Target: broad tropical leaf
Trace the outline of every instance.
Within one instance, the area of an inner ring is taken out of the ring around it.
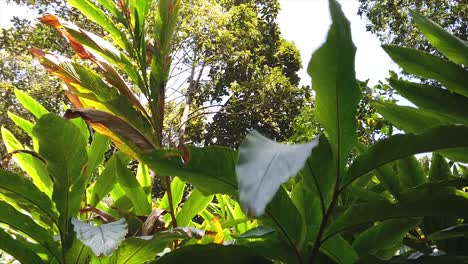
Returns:
[[[464,124],[463,120],[459,120],[453,116],[442,114],[431,110],[412,108],[414,107],[401,106],[376,102],[371,103],[384,118],[393,123],[397,127],[408,133],[416,133],[418,134],[423,132],[430,128],[442,125],[455,124]],[[468,162],[468,148],[457,148],[445,151],[441,151],[439,152],[453,161]]]
[[[94,3],[88,0],[68,0],[68,3],[79,10],[91,20],[104,28],[111,36],[114,41],[123,49],[132,54],[131,44],[130,44],[125,36],[124,32],[117,28],[116,26],[103,10],[99,9]]]
[[[342,186],[346,186],[361,176],[389,162],[420,153],[430,152],[444,149],[460,147],[468,147],[468,139],[466,136],[468,133],[468,127],[453,125],[448,125],[429,129],[418,135],[412,134],[400,134],[392,136],[377,143],[371,147],[364,153],[360,155],[354,160],[349,169],[344,182]]]
[[[13,159],[31,178],[34,183],[41,191],[45,193],[51,198],[52,192],[53,183],[48,173],[46,166],[43,161],[39,160],[38,158],[28,154],[22,153],[18,153],[13,155]],[[1,128],[2,133],[3,141],[5,145],[8,152],[12,152],[16,150],[20,150],[27,149],[16,139],[12,133],[5,128]]]
[[[441,52],[450,60],[458,64],[468,65],[468,44],[464,41],[458,38],[451,34],[435,23],[429,19],[414,11],[410,9],[410,14],[416,23],[418,27],[429,41],[435,48]]]
[[[0,229],[0,250],[4,251],[22,263],[41,264],[46,262],[40,258],[34,250],[32,250],[34,244],[26,241],[22,241],[18,239],[14,239],[2,229]]]
[[[53,222],[57,223],[58,217],[57,213],[53,210],[54,206],[52,202],[48,196],[44,193],[39,190],[32,182],[24,177],[17,174],[5,171],[0,168],[0,193],[7,195],[11,193],[15,195],[16,199],[20,199],[31,205],[36,206],[43,215],[48,217]]]
[[[125,219],[121,219],[118,221],[98,226],[91,225],[83,222],[73,217],[71,221],[72,223],[77,237],[82,243],[91,248],[91,249],[96,256],[108,256],[112,254],[115,249],[119,246],[124,239],[128,231],[127,226]]]
[[[383,45],[382,47],[395,62],[407,72],[426,78],[435,80],[439,82],[449,90],[453,92],[461,94],[468,97],[468,71],[452,62],[428,53],[419,50],[408,48],[391,45]]]
[[[237,185],[235,173],[235,165],[238,158],[238,152],[227,148],[219,147],[210,147],[200,148],[189,146],[187,147],[190,159],[185,165],[181,159],[183,152],[176,150],[167,150],[155,149],[151,151],[144,152],[139,155],[142,162],[146,163],[149,167],[159,175],[163,176],[168,175],[176,175],[183,180],[191,183],[201,192],[205,195],[208,195],[220,193],[233,195],[237,195]]]
[[[401,194],[400,199],[398,203],[393,203],[383,200],[377,200],[359,203],[351,206],[335,221],[331,225],[328,229],[326,236],[330,236],[352,227],[362,224],[371,222],[397,218],[420,217],[427,216],[452,216],[464,218],[468,216],[468,199],[461,193],[450,193],[446,192],[442,189],[424,185]]]
[[[445,115],[454,117],[461,122],[468,124],[468,111],[465,105],[468,105],[468,98],[466,97],[435,86],[410,82],[402,80],[398,80],[394,78],[390,78],[389,83],[402,96],[413,103],[420,108],[435,111]]]
[[[50,255],[55,257],[56,259],[60,259],[60,255],[58,249],[58,244],[53,239],[52,233],[48,230],[42,227],[35,223],[33,219],[19,212],[13,207],[4,201],[0,201],[0,223],[6,224],[12,229],[16,231],[20,231],[36,241],[46,249]]]
[[[188,226],[191,224],[191,220],[198,214],[204,210],[207,206],[213,199],[213,195],[204,196],[198,189],[194,188],[191,193],[187,199],[184,203],[180,211],[176,216],[177,224],[180,226]]]
[[[116,153],[108,160],[104,169],[94,183],[93,187],[88,199],[91,206],[96,206],[113,188],[117,181],[117,169],[118,163]]]
[[[68,120],[62,118],[52,114],[47,114],[40,118],[33,130],[33,133],[38,140],[39,144],[39,154],[43,157],[46,162],[48,171],[53,179],[53,191],[52,198],[56,205],[59,215],[59,226],[61,231],[63,247],[66,249],[70,247],[73,236],[70,225],[70,219],[78,214],[81,202],[85,192],[84,177],[82,177],[82,172],[88,158],[86,150],[87,142],[78,128]]]
[[[172,241],[190,238],[199,239],[190,230],[182,228],[177,228],[171,230],[160,232],[152,236],[146,237],[134,237],[125,239],[114,255],[111,259],[117,264],[138,264],[147,262],[155,259],[156,255],[164,250],[168,245]]]
[[[335,160],[337,164],[339,174],[346,164],[347,156],[357,139],[357,127],[356,112],[359,101],[361,97],[361,92],[355,78],[354,61],[356,48],[352,42],[351,33],[349,22],[344,15],[339,4],[335,1],[330,1],[330,9],[332,20],[332,24],[328,34],[326,42],[313,54],[308,67],[308,72],[313,81],[312,88],[316,91],[315,112],[318,121],[324,127],[334,154]]]
[[[110,141],[104,136],[97,132],[95,132],[93,136],[93,139],[90,146],[87,150],[88,156],[88,161],[86,169],[87,175],[87,179],[86,183],[88,183],[90,180],[92,176],[94,171],[97,167],[100,164],[104,162],[105,154],[105,153],[108,149]],[[75,119],[78,120],[80,119]]]
[[[152,52],[152,59],[150,77],[150,98],[154,98],[154,101],[150,104],[151,110],[155,123],[156,134],[158,142],[161,142],[164,113],[165,88],[169,75],[171,64],[171,51],[173,34],[174,34],[180,6],[180,0],[160,0],[157,3],[154,31],[154,46]]]
[[[179,177],[174,177],[171,182],[172,203],[176,206],[182,201],[183,196],[186,185],[186,183],[178,178]],[[170,209],[169,201],[167,192],[166,192],[161,200],[159,204],[159,208],[164,209]]]
[[[337,263],[342,264],[354,264],[358,259],[358,254],[350,244],[340,235],[335,236],[330,238],[323,243],[320,249],[321,253],[322,252],[328,256]]]
[[[418,160],[414,156],[410,156],[397,161],[398,173],[398,177],[400,180],[401,186],[403,186],[407,189],[408,188],[415,187],[424,183],[428,181],[427,180],[425,174]]]
[[[239,150],[240,154],[236,167],[236,171],[239,189],[239,199],[242,205],[249,215],[256,216],[261,216],[264,212],[267,205],[273,198],[282,183],[286,181],[291,177],[296,175],[301,170],[312,151],[318,144],[318,139],[305,144],[300,144],[290,145],[277,143],[263,136],[255,130],[249,134],[241,145]]]
[[[378,223],[359,234],[353,243],[353,247],[360,256],[363,257],[367,255],[373,255],[384,259],[388,259],[394,256],[407,232],[418,225],[420,223],[420,219],[390,219]]]
[[[123,153],[116,153],[115,167],[117,176],[117,180],[121,188],[124,192],[125,196],[129,198],[133,205],[134,213],[137,215],[146,215],[150,214],[151,210],[151,204],[148,200],[145,193],[136,178],[132,171],[127,167],[128,163],[125,161],[126,157],[122,157]]]
[[[37,118],[39,118],[44,115],[50,112],[46,109],[34,99],[26,93],[20,90],[16,89],[15,90],[15,95],[16,97],[25,108]]]

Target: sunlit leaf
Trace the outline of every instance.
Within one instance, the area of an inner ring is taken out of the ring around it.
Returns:
[[[50,112],[46,109],[34,99],[26,93],[20,90],[16,89],[15,88],[15,93],[16,97],[25,108],[30,112],[37,118],[39,118],[44,115]]]
[[[340,174],[346,164],[347,155],[352,148],[357,138],[357,123],[356,114],[358,103],[361,97],[361,92],[355,77],[354,61],[356,48],[352,42],[350,24],[343,13],[339,4],[334,1],[330,1],[330,11],[332,19],[332,24],[327,36],[326,42],[313,54],[308,67],[308,72],[313,81],[312,86],[316,93],[315,98],[315,114],[319,123],[324,127],[326,135],[327,134]]]
[[[43,161],[39,160],[38,158],[28,154],[22,153],[18,153],[13,155],[13,159],[20,167],[23,170],[29,175],[34,183],[41,191],[45,193],[51,198],[53,183],[48,173],[46,166]],[[11,132],[6,129],[7,128],[1,127],[3,141],[8,152],[19,150],[27,149],[17,140]]]
[[[7,225],[14,230],[22,232],[30,237],[35,240],[45,248],[51,256],[53,256],[58,259],[60,255],[58,249],[58,243],[55,242],[50,231],[42,227],[35,223],[33,219],[19,212],[13,207],[4,201],[0,201],[0,222]]]
[[[468,44],[464,41],[458,38],[451,34],[435,23],[429,19],[414,11],[410,9],[410,14],[416,23],[418,27],[429,41],[435,48],[441,52],[449,59],[457,64],[461,64],[468,65]]]
[[[468,146],[468,127],[452,125],[442,126],[429,129],[422,133],[417,135],[413,134],[400,134],[392,136],[377,143],[371,147],[364,153],[358,156],[354,161],[349,168],[348,173],[343,184],[344,187],[361,176],[389,162],[416,154],[440,150],[444,149]]]
[[[236,172],[239,185],[239,198],[242,205],[247,212],[253,216],[259,216],[263,214],[267,205],[271,200],[282,183],[286,181],[291,177],[296,175],[303,166],[314,148],[318,145],[318,139],[305,144],[301,144],[289,145],[277,143],[261,135],[261,134],[253,130],[241,145],[239,150],[240,154],[236,167]]]
[[[82,171],[88,159],[86,148],[87,142],[78,128],[68,120],[62,118],[52,114],[48,114],[41,117],[34,128],[33,133],[38,140],[39,144],[39,154],[43,157],[46,162],[48,171],[53,179],[53,191],[52,198],[56,205],[59,215],[59,226],[63,240],[63,246],[66,250],[70,247],[73,236],[70,225],[70,218],[76,216],[79,211],[81,202],[85,192],[84,177],[82,177]]]
[[[20,241],[19,239],[14,239],[4,231],[0,228],[0,248],[7,253],[22,263],[41,264],[46,262],[39,257],[36,252],[32,251],[32,243],[24,241]]]
[[[456,64],[439,57],[426,52],[414,49],[390,45],[383,45],[383,48],[394,61],[407,72],[426,78],[435,80],[439,82],[449,90],[453,92],[461,94],[468,97],[468,74],[467,70]]]
[[[121,219],[118,221],[98,226],[91,225],[83,222],[73,217],[71,221],[72,223],[77,237],[82,243],[91,248],[91,249],[96,256],[100,256],[102,255],[107,256],[111,255],[124,239],[128,231],[127,226],[125,219]]]
[[[184,203],[180,211],[176,216],[177,224],[181,226],[188,226],[193,218],[194,217],[206,208],[206,207],[213,199],[213,195],[205,196],[199,191],[195,187]]]

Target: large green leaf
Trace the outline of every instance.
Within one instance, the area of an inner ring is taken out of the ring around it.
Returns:
[[[53,182],[48,174],[46,166],[43,161],[39,160],[38,158],[26,153],[18,153],[13,155],[13,159],[31,178],[34,183],[41,191],[45,193],[50,197],[52,193]],[[21,143],[16,139],[12,133],[5,128],[1,128],[2,133],[3,141],[8,152],[25,149]]]
[[[22,263],[27,263],[36,264],[47,263],[39,257],[36,252],[33,251],[31,245],[32,243],[24,241],[20,241],[19,239],[14,239],[4,231],[0,228],[0,249],[6,252]]]
[[[128,231],[127,226],[125,219],[121,219],[118,221],[100,225],[101,226],[95,226],[91,224],[85,223],[72,217],[71,223],[73,224],[75,233],[77,237],[82,243],[91,248],[91,249],[96,256],[100,256],[102,255],[107,256],[111,255],[124,239]]]
[[[122,244],[111,258],[117,264],[138,264],[153,260],[157,254],[163,251],[167,247],[170,242],[191,237],[192,235],[182,228],[177,228],[170,230],[161,232],[149,237],[134,237],[125,239]]]
[[[378,223],[359,234],[353,243],[353,247],[360,256],[363,257],[367,255],[373,255],[384,259],[388,259],[394,256],[407,232],[418,225],[420,221],[419,219],[390,219]],[[398,245],[397,249],[394,245]]]
[[[346,186],[361,176],[389,162],[420,153],[430,152],[443,149],[462,147],[468,147],[468,127],[453,125],[448,125],[429,129],[418,135],[412,134],[400,134],[392,136],[377,143],[371,147],[364,153],[357,157],[350,166],[343,185]]]
[[[213,195],[205,196],[199,191],[195,187],[187,199],[184,203],[180,211],[176,216],[177,224],[180,226],[189,226],[193,217],[194,217],[205,209],[208,204],[213,200]]]
[[[435,188],[431,185],[424,185],[422,186],[405,192],[400,195],[400,199],[398,203],[393,203],[383,200],[376,200],[358,203],[351,206],[344,212],[342,216],[337,219],[331,225],[326,232],[328,236],[335,234],[352,227],[371,222],[397,218],[419,217],[428,216],[445,216],[468,217],[468,200],[463,193],[449,193],[439,188]]]
[[[259,255],[255,250],[241,246],[226,246],[215,244],[210,244],[206,245],[198,245],[186,246],[166,254],[162,257],[150,263],[158,264],[169,263],[194,263],[217,264],[221,261],[225,264],[236,264],[240,263],[251,264],[272,263],[272,262]]]
[[[139,163],[137,170],[136,178],[140,185],[143,189],[147,195],[148,201],[151,202],[152,198],[152,178],[151,174],[147,165],[143,163]]]
[[[435,80],[439,82],[449,90],[463,95],[468,97],[468,71],[452,62],[428,53],[414,49],[390,45],[383,45],[382,47],[393,60],[404,70],[409,73],[417,75],[426,78]]]
[[[88,161],[86,169],[87,177],[87,184],[91,179],[93,173],[98,166],[104,162],[105,154],[109,146],[109,141],[106,137],[102,135],[97,132],[95,132],[93,136],[93,139],[90,146],[87,150],[88,156]]]
[[[298,144],[290,145],[277,143],[263,136],[255,130],[248,135],[239,148],[240,155],[236,167],[236,171],[239,189],[239,199],[245,211],[252,216],[261,216],[264,212],[267,205],[273,198],[282,183],[286,181],[291,177],[296,175],[303,166],[314,148],[318,145],[318,139],[305,144]]]
[[[358,259],[358,254],[353,248],[343,237],[339,235],[335,235],[325,241],[322,245],[320,249],[321,252],[328,256],[332,259],[337,263],[342,264],[354,264]]]
[[[44,115],[50,112],[46,109],[34,99],[26,93],[20,90],[16,89],[15,90],[15,95],[16,97],[25,108],[37,118],[39,118]]]
[[[418,27],[429,41],[435,48],[441,52],[450,60],[458,64],[468,65],[468,44],[464,41],[458,38],[451,34],[435,23],[429,19],[414,11],[410,10],[411,15]]]
[[[48,171],[53,179],[53,191],[52,198],[56,205],[59,215],[59,228],[61,232],[63,246],[66,250],[70,245],[71,240],[73,236],[70,225],[70,218],[77,215],[79,211],[81,202],[85,192],[85,180],[82,176],[82,172],[88,158],[86,150],[87,143],[78,127],[68,120],[64,119],[52,114],[47,114],[40,118],[33,130],[33,133],[38,140],[39,144],[39,154],[43,157],[46,162]]]
[[[424,171],[419,162],[414,156],[410,156],[397,161],[398,172],[398,176],[400,180],[402,186],[409,188],[417,186],[422,184],[427,181]]]
[[[436,182],[446,180],[447,180],[451,177],[450,167],[444,157],[439,154],[433,152],[432,157],[431,166],[430,168],[428,180],[431,182]]]
[[[317,119],[324,128],[327,135],[340,171],[344,168],[348,154],[357,139],[357,127],[356,112],[361,93],[357,82],[355,78],[354,61],[355,55],[355,48],[352,42],[351,33],[349,22],[344,15],[339,4],[335,1],[330,1],[330,9],[332,20],[332,24],[328,34],[326,42],[314,53],[308,67],[308,72],[311,76],[313,81],[312,88],[316,91],[315,111]]]
[[[21,213],[16,210],[12,206],[8,204],[3,201],[0,201],[0,223],[7,224],[12,230],[19,231],[27,235],[36,241],[44,247],[51,255],[58,259],[60,259],[58,251],[58,245],[53,239],[53,233],[35,223],[33,219]]]
[[[235,165],[238,158],[238,152],[224,147],[210,147],[200,148],[188,146],[189,161],[185,164],[181,161],[182,152],[177,150],[169,150],[155,149],[151,151],[141,153],[140,156],[141,161],[147,164],[154,171],[159,175],[163,176],[170,175],[175,175],[179,177],[183,180],[189,182],[199,189],[204,195],[208,195],[220,193],[233,195],[237,195],[237,185],[235,173]]]
[[[87,263],[87,261],[90,257],[94,256],[92,253],[91,249],[83,244],[80,240],[75,237],[73,240],[71,248],[66,252],[65,259],[65,263],[76,263],[74,264],[83,263]]]
[[[444,157],[434,152],[432,155],[431,165],[428,178],[429,182],[427,185],[435,185],[435,188],[443,189],[447,192],[454,192],[458,188],[462,188],[468,185],[468,181],[466,179],[460,178],[454,180],[450,171],[450,167]],[[458,217],[443,216],[438,217],[425,217],[423,220],[423,225],[420,227],[426,236],[440,230],[456,225],[458,221]],[[451,188],[445,188],[447,187],[453,187]],[[439,243],[437,246],[441,246]]]
[[[97,7],[92,1],[88,0],[68,0],[68,3],[79,10],[91,20],[104,28],[110,34],[112,38],[121,48],[125,50],[131,54],[131,46],[125,35],[121,30],[117,28],[114,22],[107,16],[105,12]]]
[[[456,124],[464,123],[453,117],[453,116],[442,114],[431,110],[412,108],[414,107],[401,106],[377,102],[373,102],[372,104],[384,118],[393,123],[394,125],[408,133],[420,133],[430,128],[441,125]],[[468,148],[459,148],[448,151],[440,152],[445,156],[455,161],[468,162]]]
[[[182,200],[184,192],[186,185],[186,183],[178,178],[179,177],[174,177],[171,182],[171,184],[170,189],[171,187],[172,201],[174,207],[177,207],[178,205]],[[166,192],[161,200],[159,204],[159,208],[168,210],[170,209],[170,205],[168,196],[167,192]]]
[[[307,159],[306,164],[300,174],[307,188],[318,195],[324,207],[330,203],[333,192],[333,188],[336,180],[336,175],[334,175],[335,169],[335,161],[334,163],[331,147],[326,137],[322,135],[320,137],[318,146],[313,151],[309,158]]]
[[[443,114],[426,109],[421,109],[405,106],[400,106],[395,104],[379,102],[375,101],[376,102],[372,102],[372,106],[376,108],[379,114],[381,114],[387,120],[391,122],[397,127],[402,130],[406,132],[419,133],[429,128],[437,126],[442,125],[454,124],[459,123],[457,119],[448,115]]]
[[[375,169],[375,175],[378,179],[389,192],[397,199],[401,190],[400,182],[396,174],[391,165],[392,164],[387,164]],[[358,143],[357,146],[358,153],[359,155],[364,153],[367,151],[367,147],[364,144]],[[364,181],[367,185],[368,181],[368,180]]]
[[[90,195],[89,200],[90,205],[95,206],[112,190],[117,181],[117,166],[118,166],[116,153],[108,161],[104,169],[101,173],[97,178],[94,184]]]
[[[151,203],[147,200],[146,194],[138,182],[135,176],[131,170],[127,168],[127,162],[125,162],[125,158],[122,157],[123,153],[116,153],[116,166],[117,180],[120,186],[125,193],[125,195],[129,198],[133,205],[134,213],[137,215],[148,215],[152,211],[151,207]]]
[[[295,252],[298,260],[302,257],[299,251],[299,246],[303,243],[306,238],[307,233],[306,226],[300,213],[284,188],[280,186],[280,188],[272,200],[267,207],[263,221],[268,225],[276,229],[279,235],[289,246],[291,251]]]
[[[19,127],[30,136],[32,136],[32,131],[34,124],[33,124],[29,121],[16,115],[11,112],[8,111],[8,115],[11,120]]]
[[[0,193],[8,194],[10,193],[15,195],[16,199],[20,199],[31,205],[35,206],[44,215],[50,218],[51,221],[56,223],[58,219],[57,213],[53,210],[54,206],[52,202],[48,196],[42,192],[29,180],[22,176],[9,172],[0,169]]]
[[[464,106],[468,105],[468,97],[463,96],[435,86],[410,82],[402,80],[398,80],[391,77],[389,82],[392,87],[396,89],[399,94],[413,103],[420,108],[432,110],[455,118],[461,122],[468,123],[468,109]]]

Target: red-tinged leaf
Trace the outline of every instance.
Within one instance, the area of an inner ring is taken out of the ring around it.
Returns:
[[[33,47],[28,50],[32,55],[38,59],[41,64],[49,71],[51,75],[59,77],[62,80],[67,83],[79,83],[79,81],[73,76],[64,69],[59,66],[62,61],[66,61],[67,59],[63,57],[51,54],[42,50],[38,48]]]
[[[117,116],[102,111],[91,109],[68,109],[65,114],[65,118],[73,118],[80,117],[92,124],[94,128],[100,132],[100,133],[109,137],[118,145],[125,145],[132,150],[131,153],[127,153],[136,158],[136,153],[142,150],[149,150],[155,148],[139,131]],[[122,151],[125,151],[129,149],[123,148]]]
[[[190,160],[190,153],[187,147],[183,144],[179,144],[178,146],[178,150],[182,151],[182,155],[181,157],[184,164],[187,164]]]
[[[80,43],[67,32],[64,28],[62,24],[61,19],[52,14],[48,14],[38,19],[41,23],[54,27],[70,44],[77,55],[78,55],[83,59],[89,59],[93,57],[92,55],[88,53],[88,52],[81,43]]]
[[[65,91],[65,94],[71,103],[77,108],[82,108],[84,107],[78,96],[69,91]]]
[[[56,28],[60,27],[62,23],[61,23],[59,18],[56,16],[52,14],[48,14],[44,16],[38,18],[39,21],[44,24]]]

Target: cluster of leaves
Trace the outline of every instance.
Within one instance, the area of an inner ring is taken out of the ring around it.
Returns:
[[[42,22],[57,29],[81,59],[81,63],[35,48],[30,50],[50,72],[61,79],[68,88],[67,95],[76,109],[68,109],[64,117],[81,119],[67,120],[46,112],[44,108],[22,93],[17,93],[24,106],[38,118],[36,125],[12,115],[13,121],[33,138],[33,149],[24,148],[6,129],[3,135],[12,155],[33,180],[2,171],[0,190],[2,195],[0,221],[7,226],[2,231],[1,248],[21,260],[68,262],[103,261],[110,263],[180,263],[227,259],[234,263],[270,263],[275,260],[290,263],[425,263],[430,260],[462,264],[466,259],[466,224],[468,200],[465,190],[467,179],[451,173],[447,158],[458,168],[466,170],[458,161],[466,162],[468,145],[466,120],[467,70],[456,64],[466,64],[467,44],[414,12],[415,23],[427,37],[451,62],[417,50],[393,46],[383,47],[405,71],[438,81],[444,88],[416,84],[392,77],[389,84],[420,108],[404,107],[381,101],[370,102],[378,112],[406,134],[391,135],[368,146],[358,142],[358,109],[363,93],[354,71],[355,48],[352,41],[349,23],[336,0],[329,1],[332,24],[325,43],[314,53],[308,67],[315,91],[314,118],[324,133],[308,143],[291,145],[276,143],[255,131],[248,135],[238,151],[222,147],[199,147],[180,145],[178,149],[162,149],[165,89],[171,58],[171,39],[175,29],[179,3],[175,0],[158,0],[154,31],[146,31],[144,19],[149,7],[144,1],[121,1],[119,6],[108,0],[97,1],[109,12],[105,13],[91,1],[70,0],[71,4],[104,27],[119,49],[97,36],[50,15],[42,18]],[[175,176],[163,198],[154,204],[150,195],[151,171],[159,177]],[[110,158],[102,171],[96,169],[104,160],[104,138],[96,133],[88,147],[89,132],[83,120],[116,144],[120,151]],[[424,170],[413,154],[434,152],[429,170]],[[132,89],[139,89],[148,100],[149,112],[137,99]],[[136,177],[127,167],[130,157],[141,162]],[[107,223],[97,227],[76,219],[89,220],[81,212],[93,212],[94,223]],[[106,15],[111,14],[127,31],[118,30]],[[186,181],[194,188],[183,202]],[[133,86],[124,81],[119,71],[128,76]],[[155,39],[152,46],[147,45],[150,38]],[[56,234],[60,237],[59,242],[52,240]]]

